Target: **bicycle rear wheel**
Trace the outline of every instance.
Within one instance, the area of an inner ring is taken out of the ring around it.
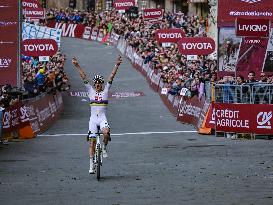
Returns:
[[[100,170],[101,166],[101,147],[102,146],[98,145],[97,150],[98,154],[97,152],[97,164],[96,168],[97,178],[98,182],[100,179],[100,174],[101,168]]]

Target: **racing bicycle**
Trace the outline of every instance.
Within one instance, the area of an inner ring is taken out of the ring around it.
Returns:
[[[96,140],[95,151],[93,161],[95,168],[96,176],[98,181],[99,181],[101,177],[100,172],[101,174],[102,158],[102,148],[100,140],[100,136],[102,133],[100,132],[100,128],[98,125],[97,130],[96,134],[95,132],[96,136]],[[87,141],[90,141],[89,137],[88,135]]]

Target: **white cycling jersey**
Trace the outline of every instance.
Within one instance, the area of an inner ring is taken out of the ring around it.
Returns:
[[[112,85],[108,82],[105,86],[104,90],[100,92],[96,92],[96,90],[87,82],[86,84],[85,82],[86,89],[87,87],[88,94],[89,100],[90,98],[91,114],[89,124],[89,130],[92,134],[92,137],[95,137],[95,133],[97,132],[97,126],[100,126],[101,130],[103,128],[110,128],[108,122],[107,123],[106,113],[108,102],[108,93],[111,86]]]

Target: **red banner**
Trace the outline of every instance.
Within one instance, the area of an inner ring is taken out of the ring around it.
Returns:
[[[24,106],[22,102],[19,102],[12,106],[11,106],[4,111],[3,114],[2,123],[3,129],[3,133],[11,132],[11,131],[20,128],[18,127],[23,127],[29,125],[30,121],[29,122],[29,117],[27,113],[26,107]]]
[[[190,38],[185,38],[181,39],[178,43],[178,48],[180,53],[184,55],[207,55],[213,53],[215,50],[215,43],[213,39],[206,37],[188,37]]]
[[[18,17],[19,12],[18,7],[18,1],[10,0],[1,0],[0,3],[0,42],[1,40],[0,49],[0,85],[6,84],[10,84],[16,87],[18,81],[17,76],[17,64],[18,48],[19,44],[18,40],[19,36],[19,27],[18,29],[19,23]]]
[[[205,98],[202,98],[200,101],[197,96],[195,96],[191,98],[186,98],[182,100],[179,106],[178,117],[177,115],[177,120],[182,122],[184,123],[191,124],[197,129],[199,129],[202,123],[200,120],[200,116],[202,112],[203,108],[205,104]]]
[[[127,10],[131,7],[134,7],[135,5],[135,1],[133,0],[117,0],[112,4],[114,4],[114,8],[117,10]]]
[[[155,19],[163,17],[163,10],[161,9],[144,9],[143,12],[144,12],[143,15],[144,19]]]
[[[185,36],[185,34],[183,30],[179,29],[160,29],[156,31],[155,36],[157,41],[161,43],[176,43]]]
[[[25,17],[26,18],[37,19],[41,19],[45,18],[45,9],[41,8],[27,8],[23,9],[23,14]]]
[[[241,133],[249,133],[273,135],[273,119],[272,117],[273,105],[267,104],[232,104],[218,103],[214,103],[212,109],[210,109],[206,124],[207,127],[211,127],[216,129],[216,131],[228,132]]]
[[[41,6],[39,2],[35,0],[22,0],[22,7],[23,9],[27,8],[31,8],[36,9],[41,8]]]
[[[61,29],[62,31],[62,36],[64,37],[81,38],[82,38],[85,31],[85,26],[81,24],[77,24],[63,23],[59,23],[52,21],[51,21],[46,25],[51,28]]]
[[[237,18],[258,19],[256,18],[263,19],[268,19],[273,20],[273,7],[272,0],[219,0],[218,3],[218,23],[220,26],[224,25],[228,23],[234,23],[236,19]]]
[[[56,41],[52,39],[27,39],[23,41],[22,52],[24,55],[29,56],[35,57],[42,56],[52,56],[56,54],[58,50],[58,46]]]
[[[236,33],[236,36],[247,37],[269,37],[270,31],[270,21],[267,19],[246,19],[238,18],[236,21],[236,25],[235,29]]]
[[[30,118],[30,123],[34,133],[36,134],[39,133],[46,131],[52,124],[54,124],[63,110],[63,102],[61,93],[57,93],[56,95],[48,95],[44,96],[37,100],[31,101],[26,102],[25,104],[29,118]]]

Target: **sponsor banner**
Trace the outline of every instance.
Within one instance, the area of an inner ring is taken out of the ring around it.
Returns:
[[[176,43],[181,39],[185,37],[185,34],[183,30],[179,29],[172,28],[174,29],[160,29],[155,32],[155,37],[158,42],[163,43]]]
[[[133,48],[131,46],[127,46],[126,53],[125,53],[128,58],[130,59],[132,64],[134,64],[134,57]]]
[[[270,29],[270,21],[267,19],[249,19],[237,18],[236,20],[236,24],[235,28],[236,36],[247,37],[269,37]]]
[[[109,92],[109,96],[110,100],[112,98],[124,98],[137,97],[144,96],[144,93],[139,91],[135,91],[131,92]],[[71,91],[67,94],[71,96],[71,97],[75,97],[88,98],[88,92],[82,91]]]
[[[44,19],[45,17],[45,9],[41,8],[27,8],[23,9],[23,15],[26,17],[24,18],[37,19]]]
[[[99,31],[98,35],[96,40],[99,42],[102,42],[102,40],[104,36],[104,35],[103,31]]]
[[[34,0],[22,0],[22,7],[23,9],[28,8],[36,9],[41,8],[41,6],[39,2],[40,1]]]
[[[113,4],[114,8],[117,10],[127,10],[131,7],[137,6],[135,4],[135,0],[115,0]]]
[[[269,38],[260,38],[260,42],[256,44],[254,40],[247,41],[243,40],[235,35],[235,28],[227,27],[220,28],[219,41],[219,47],[218,45],[219,50],[218,55],[219,53],[219,77],[226,75],[234,74],[235,70],[237,73],[237,75],[242,75],[246,79],[250,71],[254,71],[256,74],[256,76],[259,76],[261,71],[268,72],[272,71],[272,64],[265,60],[267,52],[266,51],[270,46],[270,40],[272,37],[272,32]]]
[[[174,109],[173,104],[174,100],[174,96],[170,95],[167,94],[167,95],[162,94],[160,95],[161,99],[170,112],[174,115],[175,115],[176,111]]]
[[[41,133],[47,130],[51,125],[55,123],[58,118],[63,110],[63,102],[61,93],[57,93],[56,95],[47,95],[43,96],[39,99],[34,101],[26,101],[25,104],[28,116],[29,116],[30,123],[34,133],[36,134]]]
[[[52,28],[59,29],[63,32],[60,34],[64,37],[81,38],[82,38],[83,34],[85,30],[85,26],[81,24],[64,23],[60,23],[51,21],[51,22],[48,23],[48,26]]]
[[[90,39],[92,30],[92,28],[87,26],[86,28],[85,26],[84,32],[82,38],[85,39]]]
[[[36,57],[41,56],[52,56],[56,54],[58,50],[58,46],[56,41],[52,39],[27,39],[23,41],[22,50],[23,55],[28,56]]]
[[[50,58],[48,57],[50,56],[39,56],[39,62],[48,62]]]
[[[205,98],[203,98],[200,100],[199,101],[198,96],[194,96],[191,98],[181,98],[180,105],[179,103],[179,108],[177,118],[177,120],[182,122],[185,123],[193,125],[196,129],[199,129],[202,123],[203,119],[200,118],[205,102]]]
[[[144,9],[143,11],[143,15],[144,19],[155,19],[162,18],[163,16],[163,10],[161,9]]]
[[[14,86],[17,86],[18,79],[17,78],[18,50],[19,44],[18,40],[19,36],[19,18],[18,20],[19,14],[18,1],[11,0],[7,1],[0,1],[0,42],[1,40],[0,47],[0,85],[6,84],[10,84]]]
[[[21,127],[25,127],[25,126],[29,125],[30,121],[29,115],[28,115],[26,107],[24,106],[22,102],[19,102],[9,107],[3,111],[2,124],[3,133],[7,133],[17,129]]]
[[[223,26],[227,24],[228,23],[232,23],[233,25],[236,19],[237,18],[258,19],[268,19],[272,21],[273,19],[273,7],[272,0],[223,0],[219,0],[218,3],[218,24],[219,26]]]
[[[118,41],[120,37],[120,36],[112,31],[110,39],[110,43],[114,44],[112,45],[117,45]]]
[[[58,45],[59,48],[61,43],[61,38],[62,30],[48,27],[43,26],[39,26],[27,23],[23,23],[22,36],[22,38],[23,40],[28,39],[52,39],[56,41]]]
[[[208,37],[190,37],[188,38],[184,38],[180,40],[179,39],[178,46],[179,52],[184,55],[208,55],[214,52],[215,50],[215,43],[213,39]]]
[[[98,35],[99,30],[97,29],[99,28],[94,27],[92,30],[91,36],[91,40],[96,40]]]
[[[243,43],[246,44],[256,45],[261,43],[261,38],[255,37],[257,38],[253,37],[247,37],[243,39]]]
[[[273,128],[272,130],[273,122],[272,113],[273,109],[273,105],[269,104],[234,104],[218,103],[214,103],[211,109],[209,109],[208,116],[206,123],[206,127],[214,128],[218,131],[228,132],[243,133],[265,134],[269,135],[273,135]]]
[[[150,80],[150,85],[152,89],[156,92],[158,92],[159,84],[161,76],[161,74],[159,73],[157,74],[153,72],[152,73]]]

